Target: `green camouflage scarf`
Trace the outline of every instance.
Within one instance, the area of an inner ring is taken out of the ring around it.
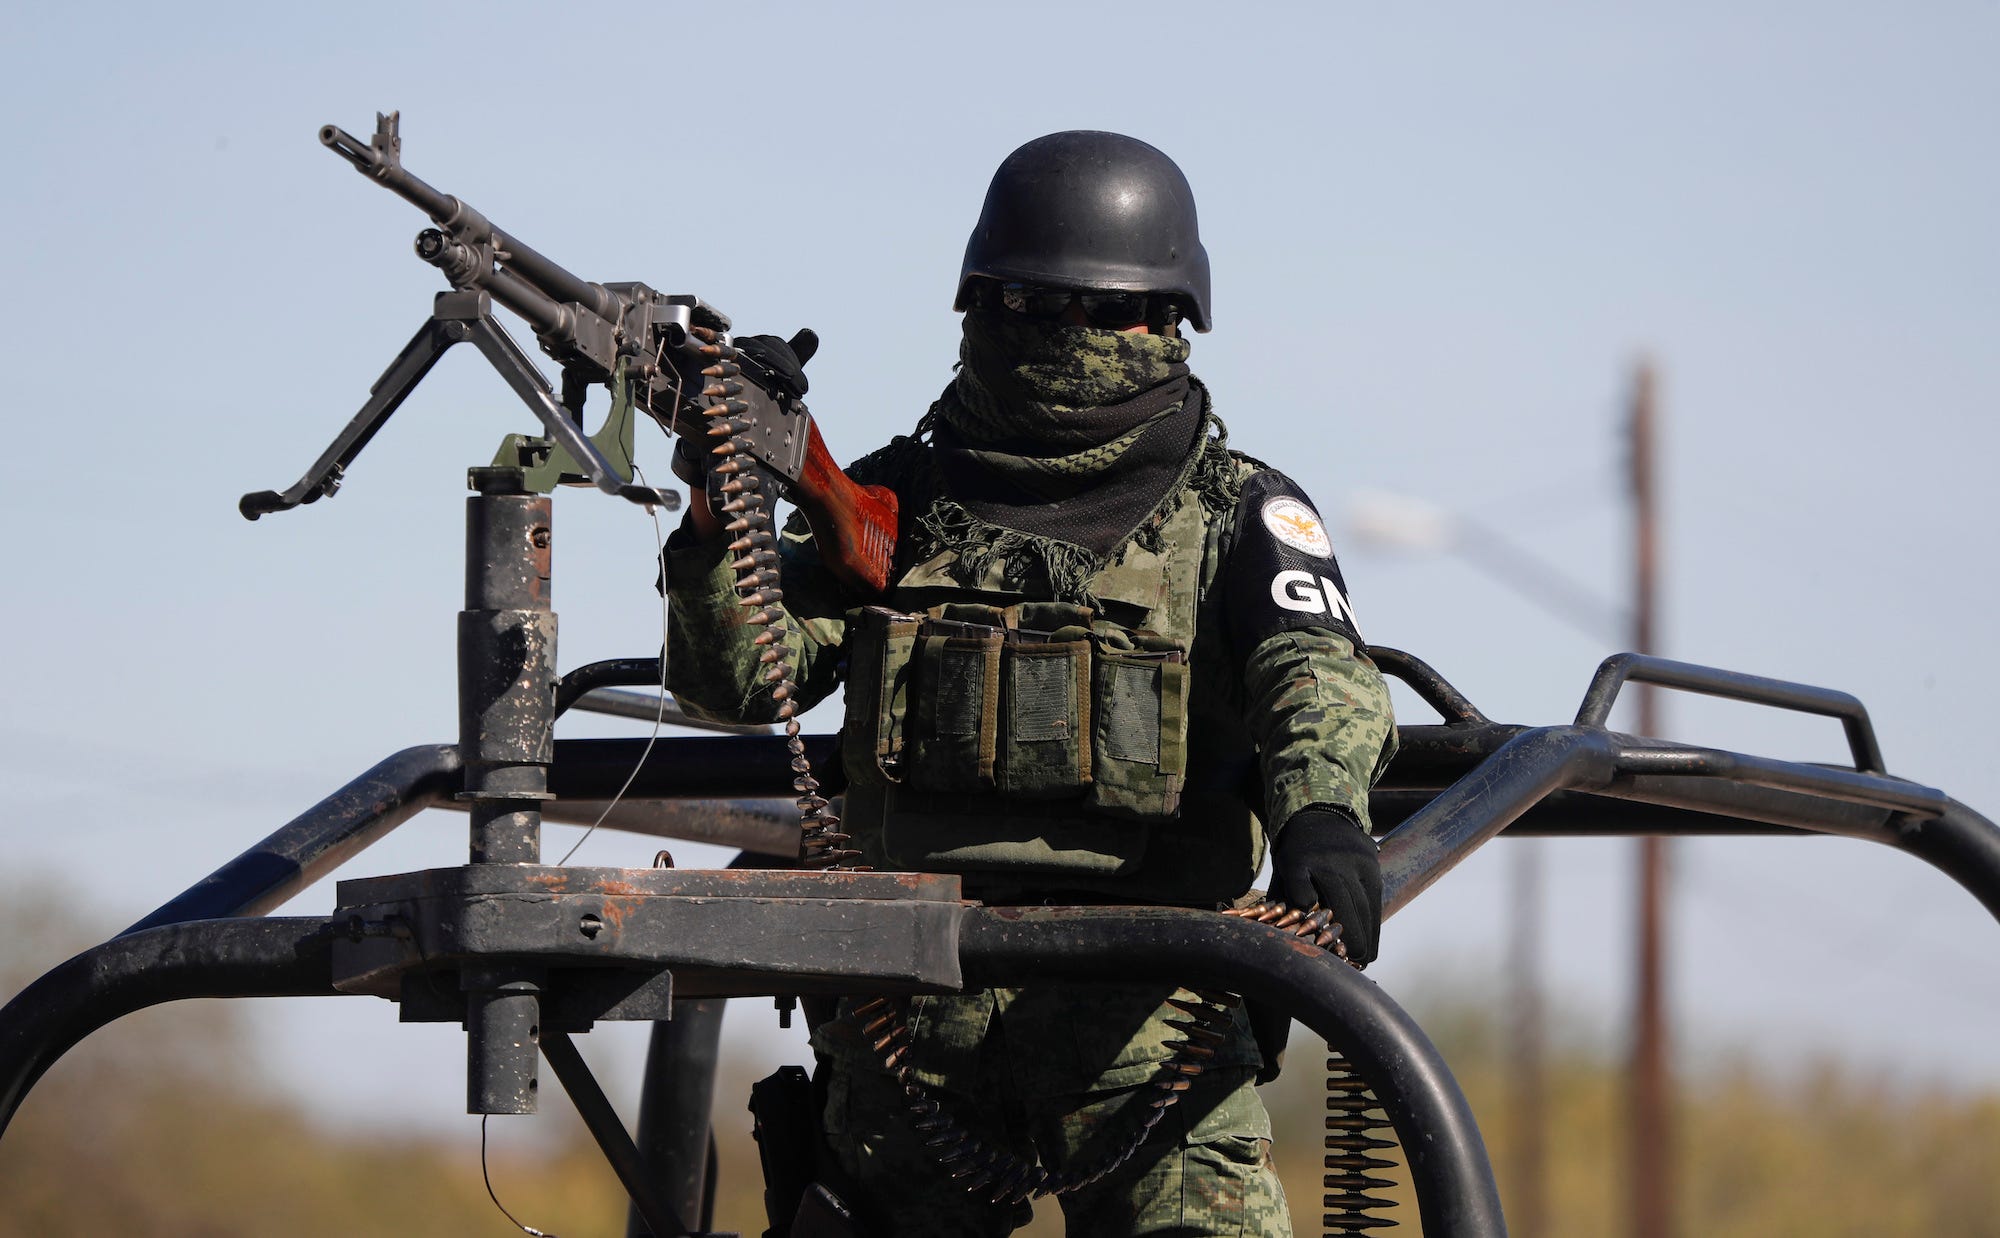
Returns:
[[[1207,390],[1186,371],[1187,340],[1039,324],[1011,315],[968,313],[959,372],[910,437],[901,437],[849,470],[857,479],[890,483],[905,495],[906,513],[898,562],[923,562],[946,550],[958,555],[952,574],[970,587],[997,561],[1015,588],[1041,578],[1053,599],[1092,605],[1087,582],[1130,541],[1158,550],[1158,527],[1189,496],[1215,511],[1225,510],[1236,501],[1236,477],[1221,423],[1210,412]]]
[[[1115,466],[1143,436],[1182,409],[1189,394],[1188,341],[1175,337],[1044,323],[1008,312],[975,310],[966,314],[959,372],[938,403],[938,418],[966,459],[1026,490],[1053,500],[1066,497]]]

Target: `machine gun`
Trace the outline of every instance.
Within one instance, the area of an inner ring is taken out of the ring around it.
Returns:
[[[672,433],[723,438],[722,454],[744,455],[769,472],[808,518],[828,567],[843,581],[873,592],[885,587],[896,536],[897,502],[886,488],[857,485],[837,467],[805,405],[768,369],[730,347],[730,318],[696,296],[662,293],[638,282],[600,284],[582,279],[492,223],[472,206],[427,184],[402,166],[398,112],[378,114],[376,132],[367,144],[331,124],[319,130],[320,141],[371,179],[423,210],[437,224],[416,236],[416,254],[442,271],[454,291],[438,295],[432,315],[387,369],[360,411],[299,481],[285,491],[245,494],[238,507],[249,520],[334,494],[349,464],[447,349],[457,342],[473,342],[546,428],[548,441],[511,437],[496,465],[524,465],[531,488],[545,493],[555,483],[583,481],[636,502],[674,507],[679,497],[631,481],[631,410],[643,411]],[[492,301],[522,317],[563,374],[560,397],[493,318]],[[601,433],[586,438],[582,429],[583,399],[593,383],[610,388],[613,408]]]

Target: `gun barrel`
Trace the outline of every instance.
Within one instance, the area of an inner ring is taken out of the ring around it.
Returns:
[[[330,123],[319,130],[320,141],[355,166],[358,171],[418,207],[454,239],[476,246],[491,241],[498,263],[556,303],[576,302],[599,316],[615,322],[620,317],[621,300],[602,286],[582,279],[498,227],[459,198],[443,193],[406,170],[401,164],[397,140],[392,134],[380,135],[374,143],[365,143]]]
[[[385,143],[379,134],[375,144],[365,143],[332,124],[327,124],[318,132],[322,143],[350,162],[359,171],[421,209],[442,227],[451,228],[463,205],[455,198],[439,191],[402,167],[393,139]]]
[[[582,279],[511,235],[481,219],[481,223],[490,230],[501,264],[543,293],[560,302],[575,302],[601,317],[617,322],[623,305],[618,297],[600,285]],[[451,202],[464,206],[454,197]]]

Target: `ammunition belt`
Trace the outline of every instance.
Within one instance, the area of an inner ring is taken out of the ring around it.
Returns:
[[[907,1006],[902,999],[877,997],[859,1005],[847,1016],[859,1024],[861,1037],[904,1093],[905,1115],[940,1164],[968,1193],[994,1204],[1011,1204],[1032,1198],[1065,1194],[1090,1186],[1125,1165],[1138,1152],[1165,1114],[1189,1090],[1226,1039],[1239,997],[1223,992],[1185,988],[1165,1002],[1184,1017],[1167,1022],[1183,1035],[1146,1086],[1149,1093],[1129,1132],[1108,1151],[1079,1166],[1056,1171],[997,1147],[965,1127],[915,1074]],[[1380,1107],[1365,1083],[1336,1054],[1329,1057],[1324,1177],[1323,1222],[1328,1234],[1361,1233],[1395,1224],[1373,1213],[1396,1203],[1368,1192],[1392,1184],[1373,1173],[1394,1163],[1374,1154],[1395,1144],[1373,1134],[1388,1127],[1385,1120],[1369,1116]],[[1326,908],[1302,910],[1267,900],[1220,914],[1252,919],[1288,932],[1347,961],[1339,930]]]
[[[777,496],[765,493],[765,482],[747,452],[748,404],[738,398],[743,392],[736,349],[712,329],[693,327],[703,357],[712,362],[700,372],[710,383],[701,393],[709,402],[707,436],[721,441],[711,450],[711,472],[726,478],[719,489],[728,497],[720,512],[732,518],[724,529],[735,537],[729,545],[739,604],[751,611],[744,622],[763,629],[756,638],[763,681],[768,685],[783,726],[800,816],[800,863],[805,868],[840,869],[861,853],[845,848],[851,837],[840,831],[840,822],[820,788],[804,750],[795,694],[795,649],[784,643],[788,633],[779,604],[782,598],[771,506]]]

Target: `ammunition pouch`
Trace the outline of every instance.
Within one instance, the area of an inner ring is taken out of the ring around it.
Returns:
[[[907,736],[911,670],[920,618],[873,606],[848,612],[846,646],[848,657],[845,700],[846,708],[841,744],[843,767],[851,784],[869,786],[901,781],[901,769]]]
[[[1186,777],[1189,674],[1186,651],[1166,637],[1097,619],[1088,608],[1052,602],[1026,602],[1004,608],[975,604],[948,604],[917,615],[868,606],[848,613],[849,676],[842,759],[852,784],[885,788],[888,814],[959,819],[990,839],[998,818],[1019,819],[1017,832],[1063,842],[1065,808],[1084,820],[1112,817],[1139,824],[1176,818]],[[1053,802],[1024,812],[1025,800]]]
[[[973,621],[927,617],[920,621],[914,645],[915,672],[907,751],[907,782],[918,789],[940,792],[976,792],[995,787],[1001,700],[1000,682],[1004,633],[997,627]]]
[[[1187,769],[1187,715],[1189,668],[1184,650],[1151,632],[1112,629],[1099,638],[1092,672],[1094,705],[1092,748],[1099,757],[1089,802],[1101,811],[1139,819],[1177,817]]]

